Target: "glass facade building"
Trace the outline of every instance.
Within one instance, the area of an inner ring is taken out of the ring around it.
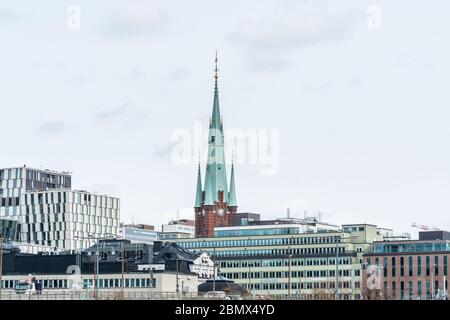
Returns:
[[[85,249],[95,243],[95,238],[100,238],[106,235],[119,235],[120,199],[108,196],[92,194],[84,191],[66,190],[53,191],[33,192],[22,195],[22,215],[20,220],[21,228],[21,238],[27,242],[68,250],[80,250]]]
[[[450,240],[446,240],[444,235],[444,239],[430,240],[417,240],[382,242],[377,242],[373,244],[374,251],[364,255],[364,265],[367,266],[383,258],[384,264],[378,267],[383,269],[383,278],[379,281],[391,284],[378,293],[385,299],[418,300],[418,299],[425,300],[448,299],[448,260],[450,256]],[[432,238],[434,237],[421,234],[426,238]],[[366,279],[368,274],[364,272]]]
[[[21,213],[21,207],[20,198],[25,192],[60,189],[71,189],[71,177],[69,173],[63,173],[47,170],[41,170],[29,168],[24,166],[24,167],[0,169],[0,217],[10,217],[17,218]]]
[[[120,207],[120,202],[118,198],[93,194],[83,191],[71,190],[72,184],[71,174],[67,172],[58,172],[50,170],[35,169],[24,166],[12,168],[0,169],[0,218],[16,220],[18,224],[16,237],[19,242],[65,250],[76,250],[86,248],[96,240],[86,240],[87,237],[99,237],[108,234],[118,234]]]
[[[12,220],[3,218],[0,218],[0,238],[6,239],[8,241],[16,241],[18,238],[17,227],[18,229],[18,224],[16,220]]]
[[[365,225],[360,225],[349,232],[319,229],[306,231],[305,226],[291,224],[277,225],[256,225],[216,228],[215,232],[216,238],[177,239],[177,243],[186,249],[196,252],[206,251],[214,257],[219,269],[219,274],[234,281],[255,294],[277,297],[285,297],[290,294],[292,298],[305,299],[334,299],[336,280],[336,263],[338,266],[340,295],[340,299],[361,299],[361,265],[363,253],[371,250],[371,243],[376,240],[382,240],[375,226]],[[360,238],[354,238],[356,232]]]

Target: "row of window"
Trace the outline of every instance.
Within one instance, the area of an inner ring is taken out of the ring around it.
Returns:
[[[335,281],[325,282],[324,281],[318,282],[302,282],[300,283],[291,281],[291,289],[296,290],[300,288],[300,290],[325,289],[335,289]],[[279,282],[275,283],[242,283],[242,287],[253,290],[288,290],[289,286],[289,282]],[[353,286],[351,281],[339,281],[339,288],[344,289],[350,289],[354,288],[356,289],[360,288],[360,282],[353,282]]]
[[[22,176],[23,169],[21,168],[11,168],[7,169],[4,169],[0,170],[0,180],[7,179],[14,179],[21,178]]]
[[[387,253],[410,252],[421,252],[444,251],[450,251],[450,243],[443,241],[439,242],[419,243],[412,243],[390,244],[378,244],[374,245],[374,253]]]
[[[280,238],[258,239],[227,240],[207,241],[200,241],[180,242],[179,245],[185,248],[192,249],[199,248],[238,247],[261,246],[268,246],[291,245],[326,244],[336,243],[336,239],[340,242],[340,237],[333,236],[323,237],[316,236],[314,237],[302,237]]]
[[[272,279],[289,278],[289,272],[285,271],[249,272],[227,272],[223,270],[222,274],[223,274],[228,278],[235,280],[242,279]],[[335,277],[336,275],[335,270],[306,270],[304,271],[291,271],[291,278],[318,278]],[[358,269],[354,270],[347,269],[343,270],[339,270],[339,277],[349,277],[353,276],[358,277],[360,276],[360,270]]]
[[[63,175],[55,173],[37,171],[33,170],[28,170],[21,168],[11,168],[9,169],[0,170],[0,180],[8,181],[18,181],[20,185],[20,188],[24,187],[22,182],[26,180],[26,190],[39,190],[61,188],[71,188],[71,177],[68,175]],[[26,178],[23,173],[26,170]]]
[[[404,277],[405,275],[412,276],[421,276],[424,274],[427,276],[433,275],[437,276],[442,273],[444,276],[448,276],[448,256],[439,256],[425,256],[425,259],[421,256],[393,257],[383,257],[383,264],[382,268],[384,277],[388,277],[389,268],[390,266],[390,274],[393,278],[397,276]],[[380,267],[380,262],[377,256],[373,260],[367,256],[366,261],[369,267],[373,261],[375,266]]]
[[[275,259],[253,260],[232,260],[220,261],[220,267],[225,268],[235,268],[258,267],[284,267],[288,266],[290,261],[291,266],[314,266],[335,265],[336,258],[300,258],[302,259],[294,258],[290,259]],[[349,257],[338,258],[338,264],[343,265],[349,265],[353,263],[353,259]]]
[[[435,299],[447,295],[448,280],[444,281],[439,281],[439,279],[433,282],[429,281],[422,282],[421,280],[415,281],[410,281],[406,282],[402,281],[399,282],[393,281],[389,283],[385,280],[383,288],[386,296],[395,299],[399,298],[402,300],[431,299]]]
[[[336,247],[321,247],[319,248],[304,248],[282,249],[271,249],[249,250],[246,249],[242,250],[232,250],[222,251],[206,250],[211,254],[215,255],[217,257],[247,256],[266,256],[289,255],[336,255]],[[345,253],[345,247],[339,247],[338,250],[339,254]],[[194,253],[204,251],[202,250],[192,250]]]
[[[20,197],[20,189],[18,188],[6,188],[9,186],[6,184],[6,180],[4,180],[4,182],[0,184],[0,198],[2,197],[6,198],[13,197]],[[11,185],[14,186],[14,184]]]
[[[6,197],[4,198],[0,198],[0,206],[2,207],[6,207],[19,206],[20,204],[20,198],[18,197],[12,197],[6,198]]]
[[[19,179],[10,179],[6,180],[0,180],[0,188],[3,189],[20,189],[25,187],[25,180]]]
[[[94,195],[70,191],[64,191],[62,192],[29,193],[23,196],[22,201],[25,205],[32,205],[30,206],[39,205],[57,203],[73,203],[75,204],[102,208],[119,209],[119,199],[105,196]]]
[[[72,280],[62,279],[44,279],[42,280],[38,280],[42,285],[43,289],[68,289],[73,287],[73,283]],[[146,288],[155,287],[155,278],[152,282],[150,278],[132,278],[130,279],[125,279],[124,286],[126,288]],[[99,288],[121,288],[121,279],[99,279]],[[8,289],[13,289],[18,280],[3,280],[3,288]],[[83,289],[91,288],[95,287],[94,280],[92,279],[84,279],[82,285],[83,283]]]

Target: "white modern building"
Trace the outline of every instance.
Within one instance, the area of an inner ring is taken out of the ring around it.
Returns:
[[[22,241],[69,250],[83,250],[96,243],[98,238],[109,236],[117,236],[119,232],[120,208],[120,199],[108,196],[92,194],[85,191],[65,190],[30,192],[22,195],[22,214],[20,220]]]
[[[4,217],[17,218],[21,213],[21,208],[20,197],[27,192],[48,190],[61,189],[71,189],[71,177],[69,172],[58,172],[50,170],[33,169],[23,166],[24,167],[19,167],[0,169],[0,217]]]
[[[140,243],[153,244],[153,242],[158,240],[158,232],[154,230],[153,226],[140,224],[136,225],[124,225],[120,227],[119,236],[123,239],[129,240],[133,243]]]
[[[19,167],[0,169],[0,218],[12,219],[19,222],[17,232],[19,242],[59,250],[81,250],[87,248],[96,242],[98,238],[103,238],[107,236],[117,236],[119,232],[120,210],[120,202],[118,198],[90,193],[86,191],[71,190],[72,180],[70,172],[60,172],[49,170],[34,169],[24,166]]]
[[[162,231],[159,233],[158,238],[160,240],[166,240],[184,238],[195,238],[195,223],[193,220],[183,219],[179,220],[171,221],[167,224],[162,225]]]

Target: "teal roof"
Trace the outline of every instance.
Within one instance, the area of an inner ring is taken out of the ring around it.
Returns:
[[[201,176],[200,163],[198,167],[197,184],[196,194],[195,207],[197,207],[198,208],[202,206],[203,199],[203,194],[201,180]]]
[[[223,201],[228,203],[229,199],[227,180],[225,154],[224,139],[223,124],[220,111],[217,66],[217,54],[216,56],[215,80],[214,89],[214,94],[212,115],[210,120],[208,142],[208,153],[205,173],[204,188],[205,188],[202,194],[198,191],[201,190],[201,183],[199,182],[200,172],[199,172],[197,184],[196,207],[200,203],[203,205],[214,205],[219,199],[219,191],[223,191]],[[233,184],[234,186],[234,178],[232,178]]]
[[[228,206],[237,206],[236,195],[235,185],[234,170],[234,164],[232,164],[231,171],[230,188],[229,195],[229,199]]]
[[[223,190],[224,197],[223,201],[228,203],[228,194],[225,155],[223,125],[221,120],[218,91],[217,76],[216,76],[214,94],[213,110],[209,128],[208,149],[208,154],[205,178],[205,205],[213,205],[218,199],[218,192]]]

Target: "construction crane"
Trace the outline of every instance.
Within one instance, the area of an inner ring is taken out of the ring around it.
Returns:
[[[433,227],[428,226],[415,223],[414,222],[411,226],[422,230],[431,231],[442,231],[439,228]]]

